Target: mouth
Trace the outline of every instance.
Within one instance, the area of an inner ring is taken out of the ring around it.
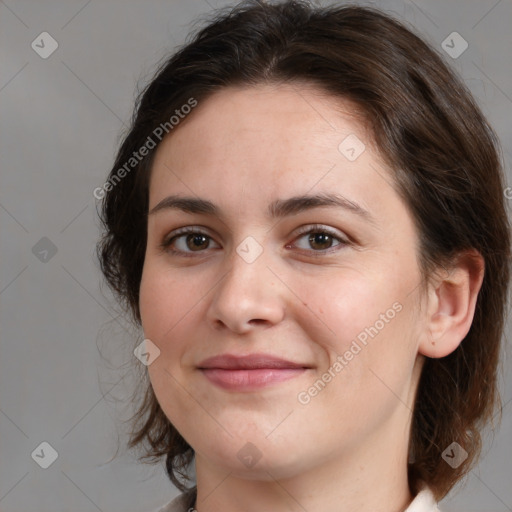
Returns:
[[[290,361],[265,354],[253,354],[242,356],[226,354],[207,359],[199,364],[198,368],[211,383],[225,390],[238,391],[251,391],[259,389],[288,380],[303,374],[312,367],[307,365]]]

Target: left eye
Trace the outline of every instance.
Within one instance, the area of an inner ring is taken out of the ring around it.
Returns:
[[[300,246],[297,242],[293,243],[301,249],[309,250],[311,248],[316,252],[326,251],[330,248],[348,244],[348,241],[324,229],[318,229],[316,228],[301,235],[297,240],[304,240],[306,246]],[[339,243],[334,244],[335,240]]]

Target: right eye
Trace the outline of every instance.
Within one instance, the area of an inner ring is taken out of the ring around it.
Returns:
[[[161,247],[166,251],[176,255],[189,256],[193,256],[193,253],[199,253],[204,252],[205,249],[210,248],[210,245],[213,240],[210,236],[203,232],[192,228],[182,228],[172,233],[162,242]]]

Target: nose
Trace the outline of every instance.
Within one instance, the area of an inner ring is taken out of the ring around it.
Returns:
[[[215,288],[207,313],[207,320],[218,330],[229,330],[239,334],[244,334],[256,328],[267,328],[282,321],[285,313],[283,284],[269,268],[269,259],[265,257],[265,251],[254,261],[248,262],[234,250],[229,258],[224,275]]]

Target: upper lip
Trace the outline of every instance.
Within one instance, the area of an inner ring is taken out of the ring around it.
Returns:
[[[256,353],[252,354],[240,356],[230,354],[225,354],[208,358],[202,361],[198,366],[199,369],[227,369],[231,370],[236,369],[261,369],[265,368],[276,369],[284,369],[307,368],[310,367],[301,363],[297,363],[262,353]]]

